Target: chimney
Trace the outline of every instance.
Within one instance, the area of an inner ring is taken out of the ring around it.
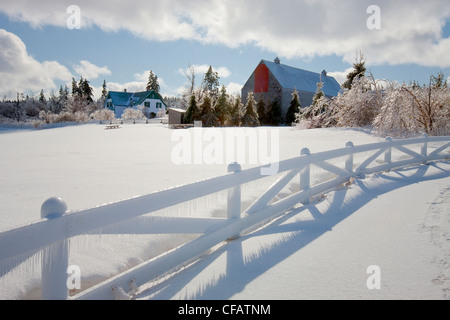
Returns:
[[[125,94],[127,91],[127,89],[124,89]]]
[[[277,56],[274,61],[276,65],[277,64],[280,64],[280,60]]]

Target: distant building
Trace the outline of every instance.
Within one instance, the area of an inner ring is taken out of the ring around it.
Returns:
[[[316,73],[296,68],[281,64],[277,57],[273,62],[262,60],[241,90],[243,104],[247,103],[247,97],[249,92],[253,92],[256,103],[262,98],[268,104],[278,98],[282,109],[282,115],[284,119],[292,98],[292,93],[297,90],[302,108],[307,107],[311,105],[319,82],[323,82],[323,86],[322,90],[327,97],[332,97],[337,96],[341,88],[338,82],[332,77],[328,76],[325,70],[320,73]]]
[[[169,125],[177,125],[184,124],[184,118],[186,111],[186,110],[178,108],[168,108]]]
[[[121,118],[122,114],[125,109],[129,108],[140,109],[148,118],[152,118],[156,116],[158,112],[165,111],[167,107],[161,95],[155,91],[136,92],[134,93],[124,90],[123,92],[111,91],[108,94],[105,101],[105,108],[112,110],[115,114],[115,118]]]

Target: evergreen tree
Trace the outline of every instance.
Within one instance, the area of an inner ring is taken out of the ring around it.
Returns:
[[[268,110],[268,125],[277,126],[282,123],[282,113],[281,106],[278,99],[274,99],[270,104]]]
[[[258,119],[260,123],[260,125],[263,125],[267,123],[267,112],[265,103],[262,97],[261,97],[257,104],[257,107]]]
[[[246,105],[244,114],[242,118],[242,126],[245,127],[255,127],[260,126],[260,123],[258,118],[258,114],[256,108],[256,101],[255,101],[253,96],[253,92],[249,92]]]
[[[356,58],[354,63],[353,66],[354,69],[347,75],[347,81],[343,84],[343,88],[350,89],[351,89],[355,78],[359,79],[365,76],[366,69],[365,64],[366,61],[363,57],[362,53],[360,53],[359,57]]]
[[[220,126],[224,126],[228,119],[230,111],[230,107],[228,101],[228,95],[227,95],[225,86],[222,86],[221,91],[221,93],[215,104],[215,105],[214,109],[219,122]]]
[[[287,111],[285,123],[289,126],[293,124],[294,123],[296,119],[296,114],[300,113],[301,104],[300,104],[298,92],[295,89],[292,95],[292,101],[291,99],[290,105]]]
[[[219,121],[215,113],[212,105],[211,98],[207,95],[206,95],[201,105],[200,105],[202,126],[205,127],[215,127],[219,125]]]
[[[146,89],[148,91],[152,90],[158,93],[160,92],[160,87],[159,83],[158,78],[153,72],[154,71],[150,70],[148,81]]]
[[[45,105],[46,104],[46,100],[43,89],[42,88],[39,96],[39,101],[40,103]]]
[[[83,97],[90,103],[94,102],[93,101],[93,90],[88,80],[86,79],[85,79],[81,82],[82,79],[82,77],[80,81],[81,83],[81,84],[79,87]]]
[[[208,92],[210,97],[214,100],[217,98],[218,94],[219,81],[220,77],[219,77],[217,72],[213,71],[212,66],[209,66],[208,70],[205,74],[204,79],[202,85],[204,91]]]
[[[193,124],[194,122],[195,121],[200,120],[200,111],[198,107],[197,106],[196,97],[195,99],[195,94],[192,94],[190,99],[188,107],[184,116],[184,123],[189,124]]]
[[[443,72],[439,72],[436,76],[432,75],[431,74],[430,80],[431,86],[434,90],[435,89],[447,88],[447,80]]]
[[[317,82],[317,88],[314,96],[313,99],[312,105],[314,105],[315,106],[320,99],[325,96],[323,90],[322,91],[323,86],[323,82],[319,82],[318,84]]]
[[[69,98],[69,90],[66,84],[64,87],[61,85],[59,90],[59,94],[57,106],[55,110],[54,109],[54,113],[59,113],[63,109],[67,102]]]
[[[79,81],[78,84],[78,94],[81,98],[83,96],[84,92],[84,80],[82,76],[81,76]]]
[[[104,80],[102,87],[102,93],[101,97],[103,100],[104,101],[105,101],[108,94],[107,85],[106,86],[106,81]]]
[[[240,96],[237,96],[230,111],[230,125],[234,127],[238,127],[241,125],[242,109],[243,107]]]
[[[78,87],[77,83],[73,77],[72,79],[72,96],[79,95],[80,95],[79,87]]]

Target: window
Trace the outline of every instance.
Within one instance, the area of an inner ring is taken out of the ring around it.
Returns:
[[[157,102],[156,104],[156,108],[160,109],[161,107],[162,109],[162,103],[161,102]]]
[[[144,106],[148,108],[150,108],[150,102],[144,102]]]

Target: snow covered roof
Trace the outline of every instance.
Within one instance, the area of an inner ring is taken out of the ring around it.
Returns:
[[[187,110],[179,108],[171,107],[169,108],[168,109],[168,110],[172,110],[176,112],[185,113]]]
[[[279,63],[263,60],[260,63],[264,63],[283,88],[291,89],[295,89],[299,91],[316,92],[317,85],[321,80],[324,84],[322,89],[325,95],[330,96],[337,96],[341,88],[338,82],[333,77],[327,76],[324,72],[321,74],[285,65]]]
[[[109,91],[107,99],[111,99],[114,105],[119,106],[130,106],[130,102],[133,101],[133,105],[140,105],[147,99],[159,99],[167,107],[164,102],[160,94],[153,90],[148,91],[140,92],[134,92],[129,92],[121,91],[123,92],[113,91]]]

